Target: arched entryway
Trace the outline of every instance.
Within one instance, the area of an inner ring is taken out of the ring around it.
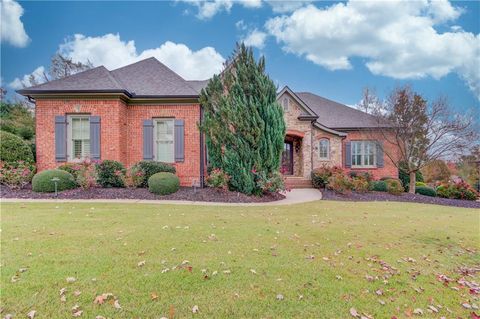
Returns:
[[[296,130],[287,130],[284,142],[284,149],[282,155],[282,163],[281,170],[284,175],[289,176],[303,176],[303,167],[302,144],[304,133]]]

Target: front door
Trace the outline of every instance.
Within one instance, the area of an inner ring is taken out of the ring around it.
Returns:
[[[293,142],[285,141],[284,144],[284,149],[282,155],[282,170],[283,174],[288,175],[293,175]]]

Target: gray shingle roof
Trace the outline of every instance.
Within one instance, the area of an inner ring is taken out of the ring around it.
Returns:
[[[366,128],[379,127],[379,124],[377,120],[374,116],[347,106],[330,100],[308,92],[294,92],[310,109],[318,115],[317,123],[333,129]]]
[[[53,92],[97,92],[101,91],[110,92],[119,92],[124,91],[128,94],[134,97],[162,96],[195,97],[199,95],[197,89],[202,81],[187,81],[153,57],[110,71],[102,66],[98,67],[63,78],[21,90],[16,91],[21,94],[35,94]]]
[[[209,79],[205,80],[193,80],[187,81],[190,86],[199,93],[201,92],[201,90],[207,86]]]

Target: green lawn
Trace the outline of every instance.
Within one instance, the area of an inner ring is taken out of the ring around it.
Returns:
[[[353,203],[321,201],[302,205],[270,207],[226,207],[147,205],[123,204],[1,204],[1,297],[2,317],[9,312],[23,319],[30,310],[37,310],[36,318],[72,318],[72,307],[77,304],[83,312],[81,318],[94,318],[98,315],[110,318],[159,318],[163,317],[190,318],[351,318],[350,307],[378,318],[405,317],[416,308],[421,308],[427,318],[470,318],[470,311],[460,305],[466,303],[480,305],[467,290],[452,282],[450,286],[459,286],[459,291],[446,287],[435,277],[439,273],[454,279],[459,279],[458,266],[465,265],[471,267],[480,266],[480,210],[402,203]],[[103,293],[113,293],[122,309],[116,309],[110,301],[100,305],[93,300]],[[427,311],[428,305],[434,305],[440,311],[436,315]],[[66,287],[66,301],[62,302],[59,291]],[[21,268],[29,269],[19,273],[15,283],[11,280]],[[67,283],[66,277],[76,277],[76,282]],[[200,310],[195,314],[191,311],[195,304]],[[480,282],[478,272],[471,280]],[[185,261],[189,263],[175,269]],[[82,294],[74,296],[76,289]]]

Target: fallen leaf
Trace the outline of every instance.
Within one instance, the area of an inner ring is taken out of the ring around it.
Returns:
[[[152,292],[150,296],[152,301],[154,301],[158,299],[158,297],[157,293],[153,292]]]
[[[114,302],[114,308],[119,309],[121,309],[121,307],[117,298]]]
[[[356,309],[352,307],[351,309],[350,307],[350,315],[354,317],[358,317],[359,315]]]
[[[139,262],[138,262],[137,266],[139,267],[143,267],[145,265],[146,261],[144,260]]]
[[[429,305],[428,308],[433,311],[433,312],[438,313],[438,309],[432,305]]]
[[[78,297],[81,293],[81,291],[77,290],[75,291],[73,292],[75,293],[73,293],[75,297]]]
[[[199,312],[199,307],[196,305],[194,305],[192,309],[192,312],[195,314]]]
[[[422,309],[418,308],[417,308],[413,310],[413,314],[418,315],[423,315],[423,313],[424,313]]]
[[[73,313],[73,317],[80,317],[83,313],[83,311],[81,310],[78,311]]]
[[[28,318],[32,319],[34,318],[36,314],[36,310],[31,310],[27,315]]]
[[[76,281],[76,278],[74,277],[67,277],[66,280],[67,283],[72,283]]]
[[[250,269],[250,272],[253,274],[257,274],[256,270],[254,269]]]
[[[283,300],[284,300],[284,296],[281,294],[277,294],[276,299],[280,301]]]

